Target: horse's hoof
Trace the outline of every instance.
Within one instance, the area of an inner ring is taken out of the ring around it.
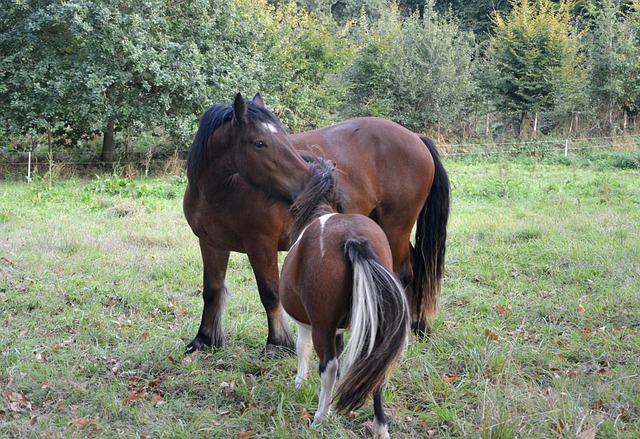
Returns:
[[[200,351],[212,346],[212,342],[210,338],[200,336],[196,336],[185,348],[185,354],[190,354],[196,351]]]
[[[268,358],[272,359],[276,358],[280,358],[290,356],[295,354],[295,349],[287,346],[283,346],[271,344],[267,344],[266,347],[265,353]]]
[[[426,320],[421,320],[412,322],[411,327],[412,331],[417,338],[421,339],[425,339],[429,337],[432,333],[432,329],[431,325],[429,321],[425,319]]]

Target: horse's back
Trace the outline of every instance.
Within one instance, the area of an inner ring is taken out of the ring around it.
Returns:
[[[351,119],[338,124],[290,136],[294,147],[300,151],[308,151],[336,162],[339,179],[347,198],[347,211],[368,215],[377,207],[386,204],[391,212],[403,208],[396,203],[418,208],[425,202],[433,180],[434,170],[433,158],[421,138],[415,133],[392,121],[371,117]]]

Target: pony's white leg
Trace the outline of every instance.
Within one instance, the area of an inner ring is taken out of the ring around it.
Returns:
[[[308,370],[308,365],[309,357],[312,345],[311,330],[310,326],[297,323],[297,339],[296,350],[298,362],[298,368],[295,380],[295,387],[299,388],[307,376]]]
[[[390,436],[388,432],[388,425],[386,422],[384,423],[379,422],[378,418],[374,416],[373,427],[374,439],[390,439]]]
[[[333,388],[336,380],[338,369],[338,362],[337,358],[334,358],[327,363],[325,370],[321,372],[320,376],[321,380],[321,391],[320,393],[318,409],[314,416],[314,425],[319,424],[329,412]]]

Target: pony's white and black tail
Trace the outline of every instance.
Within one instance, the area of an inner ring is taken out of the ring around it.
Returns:
[[[353,282],[352,305],[350,320],[350,338],[341,361],[341,380],[335,396],[337,411],[344,412],[357,409],[365,403],[368,396],[381,387],[384,382],[388,368],[393,365],[401,353],[407,342],[409,319],[407,303],[403,289],[396,276],[381,265],[368,239],[350,239],[345,242],[344,251],[347,258],[351,263],[353,271]]]

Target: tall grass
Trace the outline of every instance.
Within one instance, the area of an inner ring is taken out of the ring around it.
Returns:
[[[318,429],[309,425],[317,405],[319,380],[314,372],[300,390],[293,389],[296,366],[294,358],[267,359],[262,356],[266,335],[266,321],[246,255],[233,254],[227,274],[231,292],[225,322],[228,342],[223,349],[184,357],[183,350],[198,329],[201,307],[201,264],[197,243],[182,215],[181,200],[185,182],[183,177],[129,179],[113,176],[55,181],[50,190],[47,183],[0,182],[0,437],[306,437],[370,437],[372,408],[368,406],[349,416],[332,416]],[[630,438],[640,436],[640,174],[636,167],[617,167],[615,158],[608,162],[548,163],[541,161],[445,161],[454,189],[442,303],[432,337],[423,343],[413,339],[389,382],[385,395],[393,437],[554,438]]]

